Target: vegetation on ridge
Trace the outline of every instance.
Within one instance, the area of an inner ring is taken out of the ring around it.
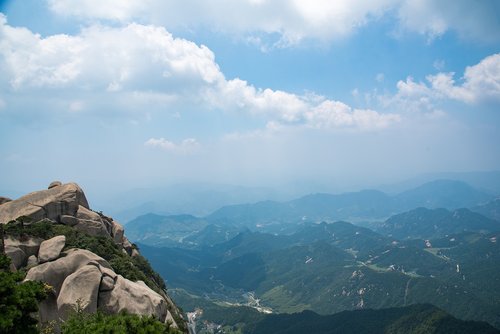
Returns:
[[[112,238],[91,236],[66,225],[56,224],[48,219],[28,224],[25,216],[20,219],[12,221],[5,225],[5,235],[21,238],[34,237],[45,239],[49,239],[58,235],[64,235],[66,239],[65,249],[75,248],[86,249],[107,260],[116,273],[132,281],[143,280],[149,287],[158,292],[166,289],[166,285],[160,275],[154,271],[148,261],[140,255],[131,257],[125,254],[119,246],[115,244]]]
[[[107,315],[99,311],[91,314],[76,310],[62,326],[62,333],[67,334],[85,334],[89,333],[102,334],[106,334],[110,333],[117,334],[137,333],[146,334],[179,334],[183,333],[168,324],[163,324],[152,316],[141,316],[124,312],[120,312],[119,314]]]
[[[9,268],[11,261],[6,255],[0,253],[0,333],[18,333],[22,334],[37,333],[37,326],[38,320],[31,315],[38,310],[38,303],[46,298],[49,287],[40,282],[26,281],[28,282],[22,282],[25,276],[23,272],[11,272]]]
[[[4,237],[14,237],[24,241],[33,238],[49,239],[58,235],[63,235],[67,238],[64,250],[72,248],[86,249],[107,260],[115,272],[132,281],[142,280],[151,288],[157,292],[161,293],[167,288],[160,275],[154,271],[148,261],[140,255],[129,256],[111,238],[92,236],[68,226],[55,223],[49,220],[44,220],[33,222],[27,217],[21,217],[16,220],[3,225]],[[13,284],[21,282],[25,275],[24,270],[13,274],[8,269],[11,260],[3,254],[0,262],[3,267],[6,262],[7,271],[0,270],[0,333],[38,333],[37,320],[29,315],[38,311],[38,302],[44,299],[46,286],[39,282],[27,282],[17,285],[17,290],[12,288]],[[99,312],[94,314],[86,314],[82,312],[77,312],[65,322],[61,329],[63,333],[146,333],[166,333],[171,334],[184,332],[184,320],[178,318],[176,312],[170,312],[177,324],[181,326],[180,330],[173,328],[168,324],[164,324],[153,317],[133,315],[124,313],[108,315]],[[45,324],[41,330],[45,333],[52,333],[52,329],[49,323],[47,327]],[[12,296],[5,295],[6,288],[12,290]]]

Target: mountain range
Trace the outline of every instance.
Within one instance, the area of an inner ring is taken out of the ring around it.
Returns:
[[[231,315],[232,325],[249,333],[260,323],[262,311],[279,315],[265,326],[281,321],[295,323],[282,313],[293,314],[294,319],[312,319],[329,324],[330,315],[345,311],[396,308],[429,303],[459,319],[485,321],[499,328],[500,280],[498,242],[500,222],[474,211],[494,212],[496,198],[461,182],[445,180],[438,180],[398,194],[391,195],[371,190],[337,195],[327,194],[314,194],[285,202],[266,201],[249,204],[226,206],[205,217],[185,215],[170,216],[144,215],[130,222],[127,227],[143,253],[160,273],[168,276],[168,284],[182,307],[193,313],[199,308],[208,311],[200,318],[211,323],[229,325],[228,321],[221,321],[220,314]],[[242,308],[247,307],[248,319],[237,320]],[[357,217],[356,225],[343,220],[338,217]],[[248,309],[259,310],[257,314],[248,313]],[[202,326],[196,320],[192,326]],[[308,310],[314,313],[299,313]]]
[[[197,217],[190,215],[181,215],[167,216],[152,214],[139,216],[127,224],[128,233],[132,240],[145,244],[156,246],[172,246],[195,248],[201,244],[214,244],[226,241],[240,233],[249,230],[276,234],[291,234],[297,232],[304,224],[322,222],[332,222],[340,220],[347,220],[362,226],[369,227],[383,234],[396,233],[398,238],[403,237],[404,229],[395,229],[400,219],[403,225],[413,220],[413,224],[418,223],[418,219],[425,221],[419,228],[426,233],[415,236],[421,238],[428,238],[461,231],[495,230],[495,219],[500,201],[491,196],[461,182],[456,181],[438,180],[408,191],[392,196],[372,190],[337,195],[327,194],[312,194],[287,202],[266,201],[248,204],[225,206],[204,217]],[[493,218],[488,218],[471,210],[482,212]]]
[[[172,288],[185,290],[191,295],[204,297],[217,303],[227,303],[251,305],[279,313],[288,313],[311,310],[321,314],[330,314],[346,310],[374,308],[400,307],[417,303],[431,303],[462,319],[487,321],[496,326],[500,326],[500,319],[497,311],[500,299],[500,279],[500,269],[498,265],[500,250],[496,240],[500,236],[498,232],[483,233],[464,232],[442,238],[428,240],[414,239],[407,241],[387,237],[365,228],[344,222],[307,225],[293,235],[277,235],[247,231],[226,242],[200,249],[160,248],[140,245],[141,250],[159,272],[169,277],[168,283]],[[253,297],[249,301],[249,292]]]

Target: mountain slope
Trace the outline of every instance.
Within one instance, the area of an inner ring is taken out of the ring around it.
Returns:
[[[485,323],[481,322],[459,320],[431,305],[421,304],[400,308],[392,308],[376,310],[367,310],[345,311],[332,315],[322,316],[310,311],[305,311],[301,313],[268,315],[253,328],[244,332],[251,334],[287,334],[304,333],[327,334],[333,333],[354,334],[381,334],[404,333],[410,334],[425,333],[431,334],[490,333],[500,333],[500,331]]]
[[[223,207],[206,217],[208,221],[221,223],[228,222],[240,224],[252,229],[264,230],[268,232],[280,232],[280,230],[272,227],[278,223],[291,223],[346,220],[373,219],[383,218],[419,207],[455,209],[474,206],[491,200],[493,196],[478,190],[462,182],[449,180],[437,180],[393,196],[374,190],[367,190],[336,195],[328,194],[318,194],[308,195],[289,202],[280,202],[268,201],[251,204],[228,206]]]
[[[495,220],[500,221],[500,198],[498,198],[491,201],[481,205],[471,208],[472,211],[479,213],[491,219]]]
[[[199,250],[141,247],[142,251],[159,270],[170,278],[169,284],[175,288],[182,288],[195,295],[202,295],[217,302],[248,303],[245,294],[251,291],[261,307],[269,308],[276,312],[298,312],[309,309],[322,314],[327,314],[360,308],[382,308],[407,305],[415,303],[431,303],[462,319],[487,321],[496,326],[500,326],[500,319],[496,311],[499,303],[496,291],[500,291],[498,275],[496,234],[459,234],[443,239],[399,241],[383,236],[364,228],[343,222],[327,224],[312,224],[289,236],[280,236],[258,233],[244,233],[227,242]]]
[[[384,222],[376,225],[375,230],[380,233],[400,239],[430,239],[443,237],[447,235],[470,231],[475,232],[500,230],[500,223],[483,216],[467,209],[458,209],[453,211],[449,211],[445,209],[436,209],[418,208],[413,210],[393,216]]]
[[[402,208],[411,209],[416,207],[439,208],[443,208],[454,209],[474,206],[487,201],[491,199],[491,195],[478,190],[463,182],[451,180],[437,180],[423,184],[416,188],[400,193],[394,197],[394,206]]]

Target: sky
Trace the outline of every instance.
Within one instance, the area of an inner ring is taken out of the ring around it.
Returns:
[[[95,192],[159,186],[187,182],[208,182],[239,185],[276,187],[293,183],[328,186],[333,190],[395,182],[424,173],[500,170],[500,2],[493,0],[371,0],[221,0],[201,1],[145,0],[141,1],[81,0],[17,0],[0,2],[0,189],[4,194],[45,188],[52,180],[75,181]]]

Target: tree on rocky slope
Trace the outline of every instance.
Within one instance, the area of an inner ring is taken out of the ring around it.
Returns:
[[[0,254],[0,333],[37,333],[37,319],[33,318],[32,314],[38,311],[38,303],[47,297],[47,288],[43,283],[30,281],[22,282],[24,275],[20,272],[11,272],[9,268],[11,260],[3,254]]]

